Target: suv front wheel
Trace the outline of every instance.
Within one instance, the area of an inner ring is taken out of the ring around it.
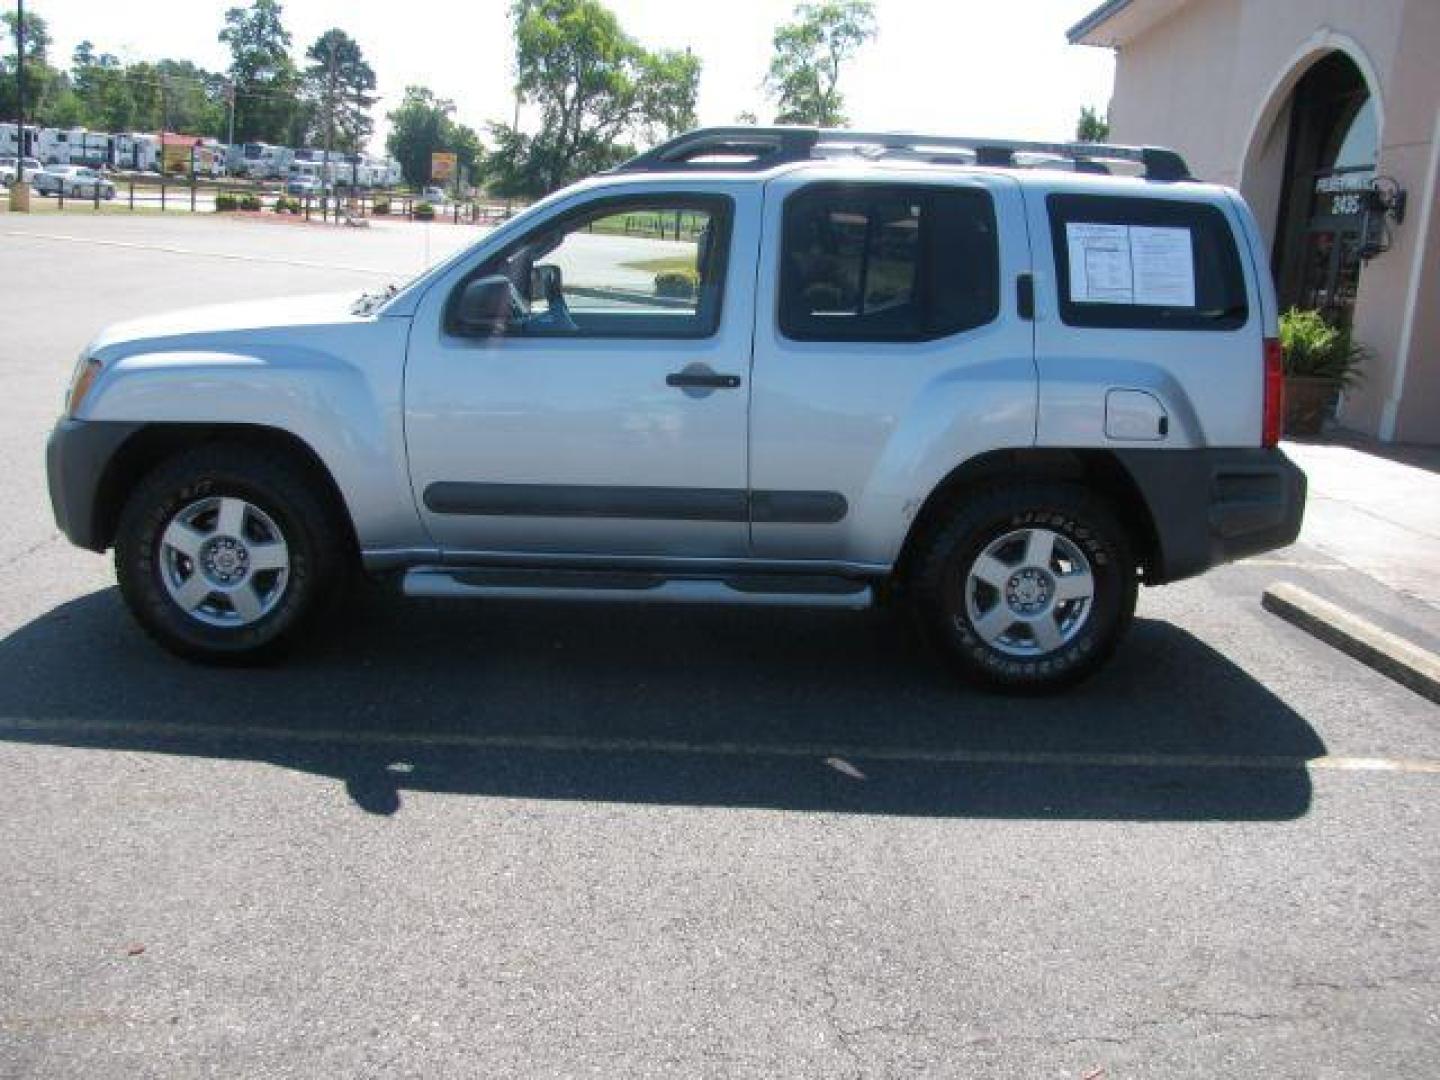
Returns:
[[[336,591],[343,578],[348,548],[342,533],[305,470],[284,455],[243,445],[209,444],[180,454],[157,468],[137,488],[122,511],[115,544],[115,567],[122,595],[144,629],[164,647],[186,658],[217,663],[244,663],[268,659],[283,651]]]
[[[1128,537],[1106,503],[1082,487],[1064,483],[1030,483],[984,491],[964,500],[951,517],[932,534],[920,553],[913,582],[917,611],[929,636],[967,679],[997,688],[1052,690],[1079,681],[1097,669],[1112,653],[1132,619],[1137,593],[1136,571]]]

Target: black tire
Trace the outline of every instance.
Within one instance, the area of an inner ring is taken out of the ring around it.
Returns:
[[[1104,500],[1084,487],[1066,483],[1029,482],[983,490],[963,498],[922,544],[911,581],[912,601],[927,637],[961,676],[974,684],[1013,691],[1044,692],[1070,686],[1092,674],[1110,657],[1132,620],[1137,592],[1135,563],[1128,535]],[[1093,580],[1093,598],[1074,635],[1050,652],[1017,656],[987,641],[977,630],[966,602],[969,573],[981,554],[1007,534],[1026,529],[1046,529],[1071,543],[1088,561]]]
[[[215,664],[238,665],[268,662],[284,654],[313,621],[331,608],[348,579],[354,558],[347,534],[308,468],[283,453],[242,444],[212,443],[184,451],[160,464],[142,480],[128,499],[119,519],[113,559],[122,597],[143,629],[164,648],[186,659]],[[241,498],[263,512],[277,526],[288,549],[287,578],[272,609],[250,624],[237,626],[211,626],[182,609],[164,585],[161,537],[174,516],[200,500],[226,497]]]

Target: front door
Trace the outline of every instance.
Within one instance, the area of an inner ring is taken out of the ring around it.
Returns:
[[[570,200],[523,234],[430,290],[415,317],[406,376],[406,430],[414,490],[424,524],[449,557],[491,553],[581,554],[734,558],[748,554],[747,421],[756,234],[760,199],[754,186],[698,181]],[[513,285],[511,311],[485,330],[456,318],[466,287],[499,279]]]

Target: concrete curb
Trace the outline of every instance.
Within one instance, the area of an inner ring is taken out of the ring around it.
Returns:
[[[1261,599],[1264,608],[1433,702],[1440,704],[1440,656],[1377,626],[1337,605],[1291,583],[1283,582],[1266,588]]]

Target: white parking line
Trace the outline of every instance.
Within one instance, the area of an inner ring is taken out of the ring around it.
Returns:
[[[336,729],[293,729],[257,726],[47,719],[0,717],[0,733],[104,737],[267,740],[293,743],[406,748],[443,748],[571,753],[643,753],[706,756],[859,761],[932,764],[1159,769],[1226,769],[1276,771],[1306,770],[1440,775],[1440,759],[1328,755],[1312,758],[1282,755],[1231,755],[933,749],[853,745],[716,742],[695,743],[679,740],[439,733],[427,735]]]
[[[398,276],[395,268],[360,267],[329,263],[254,255],[248,255],[200,250],[168,245],[38,232],[0,230],[0,235],[25,239],[34,239],[113,247],[242,262],[270,264],[391,277]]]

